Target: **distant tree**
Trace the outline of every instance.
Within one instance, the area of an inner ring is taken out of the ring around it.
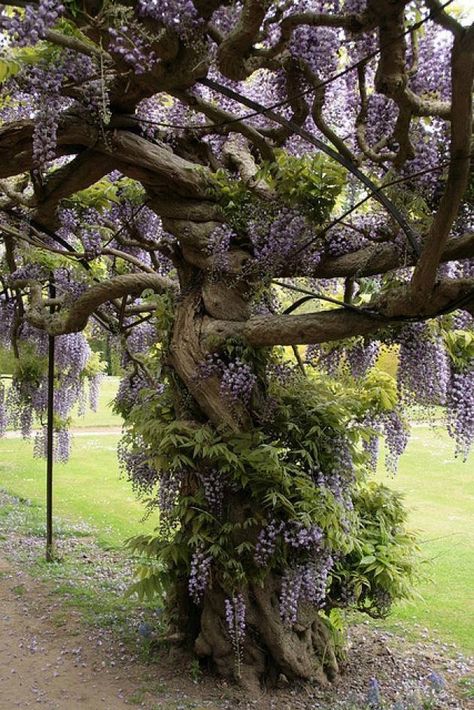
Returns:
[[[133,547],[149,559],[135,589],[141,593],[164,592],[170,623],[199,656],[211,658],[218,672],[250,683],[263,677],[325,678],[336,673],[341,607],[352,606],[373,615],[386,613],[393,600],[406,595],[413,575],[414,539],[404,528],[405,514],[396,495],[366,479],[376,460],[379,433],[386,435],[389,465],[393,467],[407,440],[404,404],[444,405],[458,453],[466,455],[474,437],[474,242],[470,175],[474,31],[437,0],[304,0],[182,1],[20,0],[2,3],[0,138],[1,340],[10,343],[17,362],[10,387],[0,392],[0,429],[9,420],[28,435],[34,415],[45,418],[47,335],[57,337],[55,421],[58,457],[68,457],[68,418],[90,378],[94,405],[102,365],[90,353],[88,338],[104,327],[120,352],[126,372],[115,404],[127,424],[118,456],[135,488],[161,509],[157,536],[136,538]],[[399,349],[398,384],[374,367],[381,345]]]

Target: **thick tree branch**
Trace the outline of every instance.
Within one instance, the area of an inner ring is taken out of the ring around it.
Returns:
[[[371,193],[374,199],[381,203],[393,218],[400,226],[415,251],[419,251],[418,238],[410,224],[393,202],[382,193],[378,189],[371,179],[349,160],[328,146],[305,129],[300,127],[292,121],[286,119],[272,109],[266,108],[262,105],[210,79],[204,79],[201,83],[222,94],[247,106],[253,110],[261,111],[272,120],[279,124],[288,128],[295,134],[300,136],[311,145],[317,148],[343,166],[359,180]]]
[[[395,160],[397,153],[388,153],[382,154],[370,146],[367,140],[366,133],[366,125],[368,114],[368,100],[366,84],[366,68],[365,64],[360,64],[357,69],[358,77],[358,83],[360,99],[360,109],[356,118],[356,134],[357,142],[364,155],[375,163],[382,163],[387,160]],[[380,143],[381,147],[384,147],[388,141],[388,137],[384,137]]]
[[[175,93],[175,96],[192,108],[194,110],[203,114],[218,125],[228,123],[231,130],[241,134],[246,138],[258,149],[261,154],[263,159],[270,161],[274,159],[272,147],[259,132],[258,130],[240,120],[233,114],[221,108],[215,104],[207,102],[195,95],[184,93]]]
[[[474,25],[455,39],[452,54],[452,95],[453,113],[451,123],[450,163],[446,185],[439,207],[434,218],[413,277],[412,288],[414,298],[418,301],[422,301],[427,297],[435,282],[438,266],[445,246],[468,184],[471,157],[472,117],[472,89],[474,77]]]
[[[49,176],[43,187],[34,217],[37,222],[46,226],[50,229],[54,229],[58,226],[57,207],[61,200],[92,185],[114,169],[114,162],[110,157],[102,155],[91,150],[86,150],[81,153],[68,164],[55,171]]]
[[[168,148],[158,145],[127,131],[115,131],[112,136],[110,149],[106,144],[98,144],[97,149],[106,154],[117,157],[122,164],[126,163],[149,171],[154,177],[154,185],[160,185],[168,192],[172,191],[183,197],[200,198],[206,198],[211,186],[209,169],[179,157]]]
[[[68,309],[55,314],[50,314],[42,296],[42,285],[31,284],[30,306],[26,315],[29,322],[36,327],[54,336],[83,330],[87,323],[88,319],[100,305],[126,295],[139,295],[145,290],[152,290],[159,293],[176,291],[177,286],[175,282],[165,277],[158,276],[157,274],[134,273],[122,275],[92,286],[71,305]]]
[[[253,46],[259,35],[261,26],[267,10],[271,4],[270,0],[245,0],[239,19],[232,31],[228,34],[219,46],[217,56],[219,67],[224,76],[240,81],[245,79],[256,68],[249,60]]]
[[[249,188],[263,199],[268,200],[275,199],[276,195],[266,182],[256,177],[258,171],[258,167],[245,141],[238,136],[231,135],[224,145],[222,150],[223,154],[231,165],[237,167],[240,177]]]
[[[356,335],[362,335],[374,332],[382,327],[386,327],[388,322],[383,319],[379,320],[344,309],[337,309],[328,311],[298,315],[275,315],[254,317],[244,322],[217,320],[209,320],[204,322],[203,335],[210,347],[218,347],[223,344],[225,340],[236,337],[244,339],[249,345],[257,347],[280,345],[287,345],[308,344],[338,340]]]
[[[86,42],[74,36],[69,35],[65,35],[57,31],[51,29],[47,29],[44,36],[47,41],[58,46],[72,50],[81,54],[93,57],[106,59],[111,62],[111,56],[91,42]]]
[[[35,122],[30,120],[23,120],[0,126],[0,179],[13,176],[29,171],[33,167],[32,141]],[[87,123],[71,113],[62,115],[58,132],[57,156],[79,153],[81,148],[93,146],[98,140],[98,131],[97,127]]]
[[[390,2],[390,0],[369,0],[368,7],[378,17],[380,57],[375,78],[376,90],[394,100],[402,111],[419,116],[437,116],[447,119],[451,117],[451,106],[448,102],[418,97],[408,86],[408,76],[406,62],[405,2]]]
[[[317,278],[330,278],[354,276],[359,277],[383,274],[389,271],[407,266],[413,266],[416,262],[412,254],[403,254],[398,247],[390,243],[366,246],[359,250],[337,257],[325,257],[317,267],[311,272],[311,276]],[[459,237],[449,240],[441,256],[441,262],[445,263],[451,261],[474,258],[474,233],[467,233]],[[288,265],[282,276],[304,276],[296,266]]]
[[[360,32],[363,27],[370,30],[370,22],[366,26],[362,15],[348,14],[337,14],[305,12],[290,15],[282,20],[280,24],[280,37],[275,45],[261,53],[268,57],[276,57],[284,51],[291,40],[294,30],[302,26],[342,28],[354,34]]]
[[[382,330],[392,323],[408,320],[425,320],[456,307],[456,302],[461,299],[467,299],[463,307],[470,308],[474,303],[474,278],[456,281],[447,281],[439,284],[430,302],[424,304],[424,308],[415,314],[407,287],[401,288],[384,301],[377,303],[366,313],[345,308],[298,315],[277,315],[253,317],[244,322],[208,319],[204,321],[202,335],[209,347],[216,349],[229,338],[242,338],[251,346],[260,347],[319,343],[340,340],[359,335],[364,335]]]
[[[439,0],[426,0],[426,4],[432,13],[433,20],[437,23],[453,33],[455,36],[459,36],[463,31],[463,26],[452,16],[448,14]]]

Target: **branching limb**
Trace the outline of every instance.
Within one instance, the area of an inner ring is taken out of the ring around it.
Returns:
[[[366,133],[366,125],[368,113],[368,100],[366,84],[366,65],[360,64],[357,69],[358,77],[358,84],[360,100],[360,109],[356,118],[356,134],[357,142],[364,155],[375,163],[382,163],[385,161],[395,160],[397,153],[388,153],[382,154],[370,146],[367,140]],[[380,145],[384,147],[388,141],[387,136]]]
[[[258,149],[261,154],[263,159],[271,161],[274,159],[272,148],[258,130],[240,120],[233,114],[221,108],[215,104],[209,103],[197,96],[185,93],[175,93],[174,95],[193,109],[203,114],[208,118],[218,124],[223,124],[228,123],[228,126],[231,130],[241,134],[246,138]]]
[[[417,302],[421,302],[427,298],[435,283],[439,263],[453,224],[456,218],[468,184],[471,158],[472,116],[472,89],[474,78],[474,24],[460,37],[456,37],[452,52],[452,93],[453,113],[451,123],[450,165],[445,189],[433,221],[413,276],[412,285],[413,296]]]
[[[225,76],[238,81],[243,80],[258,67],[250,59],[253,47],[258,38],[261,26],[267,10],[270,6],[270,0],[245,0],[239,19],[234,28],[224,39],[219,46],[217,57],[220,70]]]
[[[69,163],[55,171],[49,176],[38,196],[38,204],[34,216],[35,220],[51,229],[55,229],[58,225],[57,212],[57,206],[61,200],[75,193],[88,187],[96,182],[115,168],[113,161],[110,157],[95,153],[91,148],[81,153]]]
[[[340,340],[359,335],[364,335],[382,330],[392,323],[408,320],[422,320],[434,317],[457,307],[457,303],[463,300],[463,308],[471,308],[474,304],[474,279],[448,281],[438,284],[432,299],[419,312],[414,312],[409,293],[405,287],[390,295],[390,299],[373,304],[371,310],[364,313],[345,308],[299,315],[277,315],[253,317],[243,322],[216,320],[205,320],[202,335],[210,347],[216,348],[227,339],[233,337],[242,338],[251,345],[257,347],[280,345],[310,344]]]
[[[269,200],[274,199],[275,195],[269,186],[262,180],[256,178],[258,167],[248,147],[243,140],[235,136],[231,135],[223,147],[223,153],[226,157],[231,165],[236,165],[241,178],[250,189],[264,199]]]
[[[23,207],[30,207],[34,205],[35,201],[33,197],[29,196],[25,196],[22,192],[17,189],[17,185],[12,181],[7,179],[5,180],[0,180],[0,191],[4,193],[7,198],[9,203],[15,205]]]
[[[457,37],[461,35],[464,29],[461,23],[460,23],[452,16],[448,14],[439,0],[426,0],[426,4],[432,13],[433,20],[451,32]]]
[[[83,294],[66,310],[51,315],[42,294],[42,285],[33,283],[30,288],[30,306],[26,315],[29,322],[36,327],[54,336],[83,330],[89,318],[102,304],[127,295],[139,295],[145,290],[152,290],[158,293],[175,292],[177,288],[176,283],[169,279],[156,274],[134,273],[119,276],[92,286]]]
[[[92,43],[85,42],[77,37],[69,35],[65,35],[57,31],[51,29],[47,29],[44,36],[47,41],[58,46],[92,57],[107,59],[108,61],[112,61],[110,55],[99,48]]]
[[[207,198],[210,185],[210,173],[205,167],[195,164],[177,156],[171,150],[146,140],[137,135],[127,131],[115,131],[111,138],[111,148],[104,144],[98,144],[96,148],[105,154],[116,157],[124,167],[123,171],[127,173],[125,165],[129,166],[132,172],[136,166],[150,172],[150,180],[157,186],[161,185],[168,193],[172,191],[183,197],[200,198]]]
[[[281,54],[286,48],[291,40],[294,30],[299,27],[303,26],[324,27],[343,28],[352,33],[360,32],[363,27],[365,27],[362,16],[353,14],[332,14],[322,13],[302,12],[293,14],[283,19],[280,24],[280,37],[277,43],[272,47],[262,53],[265,56],[273,58]]]

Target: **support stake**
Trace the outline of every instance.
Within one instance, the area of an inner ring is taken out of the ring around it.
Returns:
[[[54,429],[54,382],[55,360],[55,340],[54,336],[49,336],[48,341],[48,393],[47,416],[47,459],[46,482],[46,561],[50,562],[54,559],[53,550],[53,518],[52,514],[53,504],[53,461]],[[50,298],[55,298],[55,287],[51,280],[49,287],[49,294]],[[51,306],[51,313],[55,308]]]

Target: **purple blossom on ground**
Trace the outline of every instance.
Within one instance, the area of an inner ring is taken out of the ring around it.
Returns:
[[[380,688],[378,682],[375,678],[370,679],[369,689],[367,695],[367,703],[370,708],[376,709],[381,708],[381,704],[382,700],[381,697]]]

